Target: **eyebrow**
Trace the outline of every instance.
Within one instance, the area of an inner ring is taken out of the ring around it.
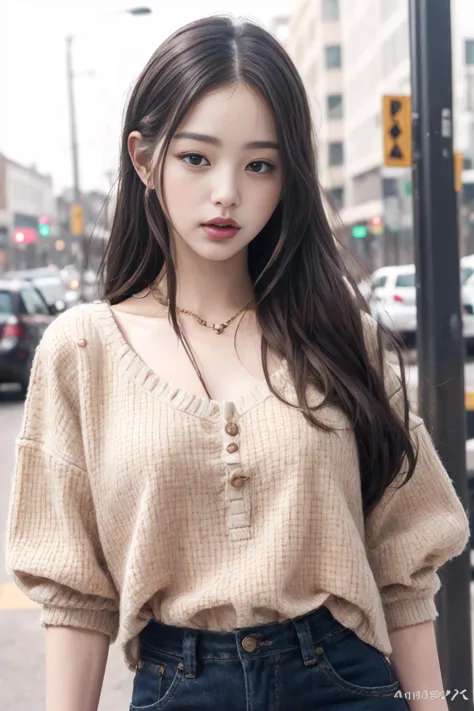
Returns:
[[[222,146],[222,141],[216,137],[198,133],[183,131],[177,133],[173,136],[173,140],[184,139],[196,140],[217,146]],[[279,148],[278,144],[274,141],[262,140],[260,141],[253,141],[245,144],[243,148],[254,149],[261,149],[268,148],[278,150]]]

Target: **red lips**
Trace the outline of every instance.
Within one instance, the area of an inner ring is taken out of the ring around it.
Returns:
[[[216,217],[203,224],[208,225],[213,225],[225,227],[230,228],[228,227],[239,229],[240,225],[234,220],[230,218]]]

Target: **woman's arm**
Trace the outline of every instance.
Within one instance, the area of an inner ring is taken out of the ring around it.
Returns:
[[[96,711],[110,642],[116,639],[119,627],[119,593],[108,567],[99,531],[85,447],[88,431],[85,423],[90,417],[83,414],[83,394],[87,372],[87,349],[76,346],[84,327],[72,320],[73,314],[63,314],[48,328],[35,354],[22,429],[17,440],[15,469],[10,500],[6,553],[7,569],[13,580],[23,592],[42,607],[41,624],[46,627],[47,711]]]
[[[109,636],[99,632],[66,627],[47,627],[46,632],[46,711],[97,711],[104,677],[110,642]]]
[[[411,711],[448,711],[448,701],[444,699],[443,684],[440,667],[434,625],[432,621],[394,630],[390,635],[393,653],[390,659],[400,683]],[[420,692],[421,699],[413,699],[415,692]],[[423,699],[423,693],[429,697]]]

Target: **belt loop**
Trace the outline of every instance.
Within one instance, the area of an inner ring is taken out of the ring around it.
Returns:
[[[184,631],[183,651],[184,669],[184,674],[185,678],[197,678],[197,631],[188,629]]]
[[[299,641],[304,664],[307,666],[314,665],[317,661],[314,650],[314,646],[312,636],[312,634],[307,617],[302,617],[293,621]]]

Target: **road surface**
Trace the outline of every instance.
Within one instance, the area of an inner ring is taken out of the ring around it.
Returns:
[[[23,416],[23,405],[13,393],[0,393],[0,601],[0,710],[5,711],[44,711],[45,706],[44,689],[44,630],[40,627],[38,608],[19,592],[17,588],[7,578],[5,567],[5,541],[8,501],[14,464],[14,441],[20,430]],[[99,711],[129,711],[133,674],[126,667],[116,645],[111,646]]]

